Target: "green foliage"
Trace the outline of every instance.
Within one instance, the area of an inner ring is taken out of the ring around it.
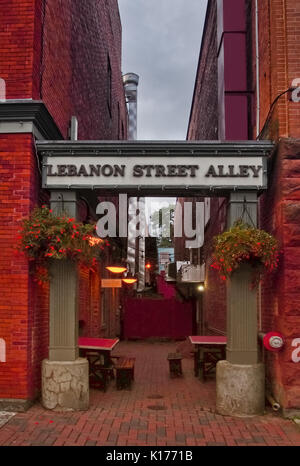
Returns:
[[[274,237],[263,230],[257,229],[245,224],[241,221],[237,221],[230,230],[219,235],[214,238],[214,247],[213,256],[214,262],[211,267],[219,271],[222,280],[226,280],[242,263],[247,263],[251,265],[255,268],[255,283],[259,282],[261,274],[263,270],[272,271],[277,268],[279,259],[278,242]]]
[[[175,205],[169,205],[168,207],[164,207],[154,212],[151,216],[151,226],[155,233],[158,237],[158,247],[173,247],[174,231],[174,221]]]
[[[52,214],[52,211],[45,206],[41,208],[35,208],[29,218],[24,220],[20,238],[20,249],[27,255],[30,260],[35,261],[38,281],[45,281],[49,280],[48,268],[51,260],[57,260],[70,259],[84,264],[91,267],[95,265],[100,258],[105,245],[109,243],[94,236],[95,230],[95,225],[76,222],[74,218],[69,218],[65,216],[60,217]]]

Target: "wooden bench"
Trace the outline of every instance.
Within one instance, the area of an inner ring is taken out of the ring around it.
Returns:
[[[134,379],[134,370],[135,358],[132,358],[120,357],[115,364],[116,376],[116,387],[118,390],[126,388],[131,388],[131,384]]]
[[[178,377],[182,376],[182,364],[181,366],[182,355],[179,353],[169,353],[167,358],[169,362],[170,376],[173,377]]]

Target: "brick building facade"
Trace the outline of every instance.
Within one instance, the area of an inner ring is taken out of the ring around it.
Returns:
[[[300,271],[299,252],[299,164],[300,132],[300,104],[292,100],[289,90],[300,76],[300,63],[296,47],[299,41],[300,11],[300,0],[209,0],[200,54],[187,136],[187,140],[222,140],[271,139],[279,144],[270,161],[269,189],[259,200],[259,226],[274,234],[280,241],[282,255],[278,271],[266,277],[262,283],[259,301],[259,330],[264,333],[277,330],[283,333],[285,340],[284,350],[275,354],[264,352],[267,374],[267,382],[286,415],[300,409],[299,365],[292,360],[295,339],[300,337],[299,285],[298,280]],[[203,323],[206,333],[226,334],[226,287],[211,267],[211,248],[213,236],[226,229],[227,198],[212,198],[210,202],[210,218],[205,231],[205,242],[202,254],[206,263],[206,291],[203,297]],[[186,254],[178,244],[176,253],[178,261]]]
[[[0,337],[6,344],[5,363],[0,362],[0,407],[13,403],[14,410],[24,406],[39,394],[41,379],[41,361],[48,357],[49,321],[49,291],[47,286],[38,286],[30,272],[31,266],[25,258],[16,252],[17,236],[23,219],[28,216],[34,207],[48,201],[50,195],[41,188],[40,164],[35,147],[35,139],[68,139],[71,116],[77,116],[80,140],[126,139],[127,129],[127,113],[121,73],[121,26],[117,1],[89,0],[85,2],[70,0],[16,0],[0,2],[0,77],[6,85],[6,100],[0,103],[0,241],[1,246],[0,269]],[[91,272],[80,268],[80,318],[86,323],[85,332],[91,328],[100,335],[101,329],[100,312],[101,308],[100,275],[91,276]]]

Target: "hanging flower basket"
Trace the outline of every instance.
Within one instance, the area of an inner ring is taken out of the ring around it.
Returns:
[[[265,271],[272,271],[277,268],[279,259],[279,250],[278,241],[274,237],[263,230],[253,228],[239,220],[234,225],[231,229],[215,237],[214,238],[213,264],[210,266],[218,271],[222,280],[226,281],[239,266],[246,263],[250,265],[254,268],[253,283],[254,286],[258,284],[261,278],[261,274]]]
[[[110,243],[95,236],[95,225],[76,222],[74,218],[69,218],[65,216],[60,217],[52,214],[52,211],[45,206],[34,209],[29,219],[24,221],[20,237],[20,244],[19,248],[28,256],[29,260],[34,261],[36,278],[39,283],[49,281],[49,265],[54,260],[59,260],[68,259],[93,267],[100,258],[105,248]]]

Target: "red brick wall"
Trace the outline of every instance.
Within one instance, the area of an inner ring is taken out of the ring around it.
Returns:
[[[41,96],[55,120],[65,138],[67,138],[69,121],[72,115],[78,116],[79,124],[79,139],[104,139],[109,140],[124,139],[126,134],[126,117],[125,100],[121,75],[121,26],[117,8],[117,1],[95,0],[82,1],[66,0],[62,2],[58,0],[53,0],[46,3],[44,23],[42,77]],[[112,80],[112,100],[110,110],[108,104],[108,56],[110,61]],[[123,122],[125,134],[121,138],[121,128]]]
[[[199,60],[189,124],[188,135],[188,140],[214,140],[218,139],[218,57],[217,34],[217,2],[213,0],[208,3],[208,7]],[[204,331],[208,333],[224,333],[226,330],[226,288],[223,282],[222,283],[215,271],[210,266],[212,263],[211,253],[212,247],[212,237],[221,232],[225,225],[224,220],[226,216],[226,204],[223,199],[211,198],[211,217],[206,228],[205,235],[205,243],[203,249],[203,257],[206,264],[206,287],[203,297],[203,317]],[[189,251],[184,249],[185,238],[177,240],[175,244],[175,252],[176,260],[189,260]],[[181,203],[188,199],[180,199]],[[203,112],[205,107],[205,117]]]
[[[6,0],[0,2],[0,16],[1,20],[0,39],[1,46],[0,61],[0,77],[6,81],[7,94],[7,98],[13,99],[22,98],[32,98],[33,94],[33,65],[34,59],[33,44],[35,33],[34,21],[35,5],[35,0],[11,1]]]
[[[261,226],[278,237],[282,248],[282,258],[278,272],[266,278],[262,285],[261,319],[263,332],[274,330],[281,331],[286,339],[284,351],[276,355],[267,353],[267,376],[275,396],[285,409],[300,408],[300,390],[297,364],[293,363],[291,359],[292,348],[291,341],[300,335],[299,314],[298,306],[299,300],[299,285],[298,280],[300,259],[299,254],[300,244],[298,240],[299,204],[298,188],[299,184],[299,141],[289,142],[282,141],[273,160],[273,168],[269,180],[270,186],[268,192],[261,198],[260,209]],[[292,0],[263,0],[259,6],[260,89],[261,107],[260,116],[260,130],[265,123],[271,104],[279,94],[289,88],[295,78],[300,78],[300,68],[298,47],[300,35],[300,3]],[[275,106],[263,137],[277,139],[284,137],[300,138],[300,105],[289,100],[289,93],[280,98]],[[255,60],[253,60],[253,68],[255,73]]]
[[[73,115],[77,116],[79,121],[79,139],[105,139],[110,140],[126,138],[126,107],[121,74],[121,24],[116,0],[89,0],[84,2],[68,0],[53,0],[46,2],[42,0],[2,0],[0,4],[0,21],[3,25],[0,31],[1,50],[0,55],[0,78],[6,80],[7,99],[23,99],[30,98],[43,100],[65,138],[68,138],[68,129],[70,120]],[[110,109],[108,105],[108,56],[110,62],[112,79],[111,86],[112,99]],[[122,136],[122,125],[124,129]]]
[[[79,266],[79,320],[82,321],[82,329],[80,332],[81,336],[93,337],[97,338],[101,337],[101,324],[102,326],[101,317],[101,276],[100,271],[97,272],[84,266]]]
[[[268,368],[268,378],[271,384],[275,395],[282,406],[287,409],[299,408],[300,404],[299,369],[298,364],[293,362],[291,358],[293,348],[291,344],[294,338],[299,338],[300,330],[299,290],[300,286],[300,231],[299,227],[300,209],[300,141],[290,140],[282,140],[276,153],[273,158],[273,167],[269,191],[261,198],[261,226],[271,232],[278,238],[282,250],[280,265],[278,271],[265,278],[262,288],[262,332],[278,331],[283,333],[285,340],[284,350],[278,354],[274,355],[267,353]]]
[[[202,45],[199,59],[191,111],[187,137],[188,140],[213,140],[218,139],[218,114],[217,110],[218,102],[218,75],[217,52],[217,17],[216,0],[212,0],[208,6]]]
[[[126,139],[126,108],[121,75],[121,28],[117,1],[94,0],[82,1],[0,0],[0,77],[6,81],[7,99],[34,99],[43,100],[65,138],[68,138],[68,127],[71,116],[76,115],[79,121],[79,139]],[[1,246],[0,267],[0,337],[5,339],[7,346],[7,363],[0,363],[0,398],[21,399],[33,399],[40,389],[41,377],[41,361],[48,356],[49,326],[48,318],[49,289],[39,287],[29,273],[31,267],[23,256],[15,255],[13,251],[21,221],[48,194],[40,190],[41,182],[36,164],[37,160],[32,134],[16,135],[0,135],[0,242]],[[89,331],[95,336],[100,334],[100,277],[96,274],[92,276],[82,273],[81,290],[81,312],[87,308],[89,313]],[[108,106],[108,56],[110,56],[112,97],[110,110]]]
[[[225,198],[211,199],[211,217],[205,232],[204,255],[206,266],[206,288],[203,297],[204,321],[204,329],[208,334],[212,333],[213,334],[226,333],[226,287],[224,283],[220,278],[217,272],[211,266],[213,261],[212,258],[213,237],[225,230],[226,223],[227,203]]]
[[[293,0],[261,0],[259,4],[259,43],[260,65],[260,96],[261,100],[260,125],[261,130],[267,117],[271,104],[278,95],[289,88],[295,78],[300,78],[299,49],[298,51],[300,24],[300,2]],[[283,95],[274,108],[271,119],[264,138],[292,137],[297,138],[300,134],[300,107],[298,103],[291,102],[288,95]],[[254,0],[252,0],[253,12],[253,20],[252,24],[253,34],[253,70],[255,74],[255,43]],[[254,127],[253,134],[256,138],[256,132]],[[257,90],[255,88],[255,100]]]
[[[300,336],[299,317],[299,266],[300,262],[299,217],[300,154],[299,139],[280,142],[278,153],[273,158],[267,193],[261,197],[260,207],[260,217],[261,227],[275,234],[281,242],[282,258],[278,271],[266,277],[261,286],[261,305],[259,320],[263,332],[275,330],[281,331],[286,339],[285,351],[275,354],[265,353],[268,380],[271,384],[275,396],[285,409],[300,408],[300,393],[298,367],[291,359],[292,350],[291,341]],[[300,77],[300,65],[297,47],[299,40],[300,2],[291,0],[260,0],[259,5],[260,98],[260,129],[262,129],[272,103],[279,94],[289,88],[293,80]],[[216,104],[211,108],[210,93],[215,81],[215,75],[211,61],[217,60],[212,47],[206,51],[207,44],[211,44],[211,36],[215,26],[216,19],[212,13],[215,2],[210,1],[204,39],[200,58],[207,66],[199,66],[196,80],[194,98],[188,135],[194,139],[207,139],[211,137],[212,127],[204,123],[213,120],[220,110]],[[300,104],[291,102],[286,95],[281,97],[274,109],[264,137],[276,140],[286,136],[300,138]],[[225,288],[218,286],[218,278],[213,276],[214,272],[207,267],[207,289],[204,295],[204,310],[206,329],[215,328],[219,330],[225,329]],[[209,267],[209,250],[212,236],[223,229],[226,210],[226,206],[219,208],[217,200],[213,200],[211,206],[211,219],[206,231],[204,254]],[[252,33],[252,57],[249,76],[254,91],[252,114],[256,115],[256,97],[255,14],[255,0],[246,1],[248,16],[248,37]],[[210,109],[202,122],[197,116],[198,108]],[[252,133],[254,140],[256,136],[255,124],[252,124]]]
[[[0,398],[32,398],[35,394],[40,383],[40,361],[47,356],[48,338],[48,322],[47,289],[43,292],[33,280],[28,262],[23,256],[17,253],[16,249],[17,239],[22,219],[27,216],[38,200],[38,191],[36,159],[31,135],[0,135],[0,145],[1,159],[0,172],[1,176],[0,195],[0,243],[1,247],[0,264],[0,336],[6,340],[7,348],[7,362],[0,365],[1,374],[0,379]]]

